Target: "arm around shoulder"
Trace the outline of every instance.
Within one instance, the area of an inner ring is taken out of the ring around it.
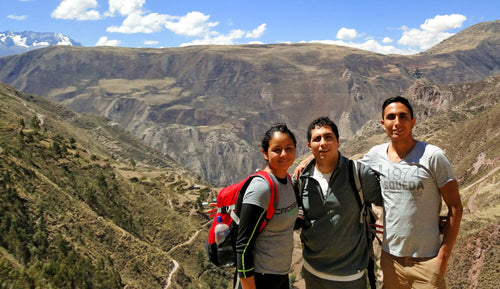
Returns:
[[[360,170],[361,180],[361,184],[364,196],[366,200],[378,206],[382,206],[383,204],[382,196],[381,194],[380,179],[377,173],[368,166],[358,162],[361,165]]]

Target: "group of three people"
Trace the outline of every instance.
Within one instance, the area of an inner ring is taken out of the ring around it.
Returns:
[[[294,134],[283,124],[273,125],[266,133],[262,143],[262,152],[266,162],[265,170],[269,173],[277,185],[279,197],[275,213],[263,231],[257,234],[270,199],[270,188],[266,181],[255,177],[246,189],[240,213],[240,222],[236,241],[237,271],[235,283],[238,288],[271,288],[282,289],[289,288],[289,272],[292,259],[293,243],[293,231],[297,218],[302,220],[301,238],[303,255],[303,275],[307,289],[367,288],[366,273],[369,255],[364,225],[359,222],[360,207],[349,181],[349,160],[339,153],[339,136],[337,125],[327,117],[320,117],[309,124],[307,135],[307,144],[312,154],[300,167],[301,173],[292,181],[287,176],[289,169],[295,161],[296,141]],[[457,237],[462,214],[462,207],[457,182],[450,163],[442,150],[437,147],[414,139],[411,133],[415,123],[412,107],[407,99],[398,96],[386,100],[382,107],[382,124],[391,142],[373,147],[360,162],[360,181],[365,200],[384,207],[384,230],[381,258],[384,288],[447,288],[444,277],[453,246]],[[438,225],[442,197],[448,208],[448,217],[441,237]]]

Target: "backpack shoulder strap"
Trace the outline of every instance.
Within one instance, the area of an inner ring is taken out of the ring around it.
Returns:
[[[356,198],[358,202],[358,205],[362,208],[364,201],[359,175],[359,166],[356,161],[350,160],[349,161],[349,177],[350,183],[352,188],[355,193]]]
[[[267,171],[261,170],[251,175],[247,178],[239,191],[237,200],[235,206],[235,210],[231,210],[231,216],[237,225],[239,222],[239,212],[240,214],[244,194],[247,188],[251,181],[255,177],[261,177],[265,179],[269,185],[270,189],[270,199],[268,207],[266,211],[266,215],[265,220],[259,230],[261,231],[274,214],[279,198],[278,190],[276,189],[276,185]]]
[[[268,207],[266,211],[266,217],[264,221],[259,229],[259,232],[262,231],[274,214],[275,213],[279,198],[279,194],[274,181],[271,177],[266,171],[262,170],[258,172],[253,175],[260,175],[260,176],[265,178],[267,181],[270,187],[270,199]]]
[[[366,207],[367,204],[365,203],[360,179],[360,167],[357,161],[349,160],[349,178],[351,186],[352,187],[359,206],[360,208],[360,223],[364,223],[365,222],[366,212],[367,208]]]
[[[373,249],[373,245],[371,243],[372,240],[370,236],[371,232],[376,238],[375,234],[370,227],[371,225],[367,219],[371,214],[369,206],[364,200],[363,193],[360,180],[360,166],[357,161],[349,160],[349,177],[351,185],[355,193],[356,198],[358,203],[360,207],[360,223],[364,223],[369,249],[370,254],[369,263],[367,269],[368,280],[371,287],[369,288],[375,288],[376,284],[375,265],[375,257]]]

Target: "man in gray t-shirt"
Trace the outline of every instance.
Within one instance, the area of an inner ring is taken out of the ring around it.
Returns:
[[[451,165],[442,150],[437,147],[413,139],[412,132],[415,122],[412,108],[407,99],[400,97],[386,99],[383,105],[381,122],[391,142],[373,147],[361,161],[379,173],[384,205],[384,238],[382,247],[381,266],[383,272],[385,289],[424,288],[446,288],[445,275],[448,261],[458,233],[462,214],[462,207],[457,184]],[[441,196],[448,208],[448,216],[441,241],[439,229],[439,217],[441,206]]]

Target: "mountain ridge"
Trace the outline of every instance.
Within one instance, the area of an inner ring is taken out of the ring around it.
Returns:
[[[53,45],[59,45],[82,46],[81,43],[74,40],[60,33],[44,33],[29,31],[18,32],[6,31],[0,33],[0,57],[10,55],[21,53],[36,49]]]
[[[63,104],[78,112],[100,115],[110,119],[157,150],[170,156],[214,185],[224,185],[236,182],[264,164],[258,149],[261,136],[270,123],[285,122],[299,135],[299,153],[307,153],[303,138],[308,122],[316,116],[328,115],[338,124],[342,138],[351,138],[363,124],[378,115],[378,106],[386,97],[402,94],[417,81],[426,80],[437,85],[477,81],[500,72],[500,49],[494,49],[500,42],[496,33],[500,20],[471,27],[456,35],[460,40],[466,35],[477,35],[480,30],[481,44],[467,50],[451,38],[446,46],[450,53],[424,53],[410,56],[386,55],[345,47],[321,44],[295,44],[216,46],[195,46],[179,48],[149,49],[99,47],[95,48],[73,47],[50,47],[22,54],[0,58],[0,80],[28,93],[34,93]]]

